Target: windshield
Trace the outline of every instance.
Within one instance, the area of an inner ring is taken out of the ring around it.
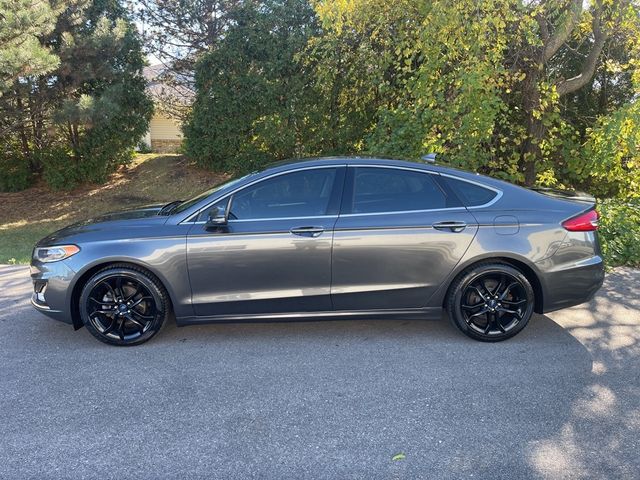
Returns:
[[[206,198],[217,191],[222,189],[233,185],[251,176],[255,175],[255,172],[242,176],[233,178],[214,187],[178,205],[169,212],[172,214],[179,213],[184,211]]]

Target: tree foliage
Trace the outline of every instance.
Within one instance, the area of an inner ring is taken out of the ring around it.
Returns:
[[[242,2],[225,15],[227,28],[202,56],[197,68],[197,99],[187,132],[188,153],[206,165],[246,168],[262,161],[293,155],[360,153],[417,158],[431,151],[439,153],[443,162],[529,185],[536,183],[586,189],[600,196],[638,196],[638,123],[640,7],[635,0],[538,0],[530,3],[519,0],[420,0],[311,0],[315,15],[296,16],[295,27],[287,23],[295,11],[301,12],[306,1]],[[294,31],[283,46],[276,32],[282,29]]]
[[[52,28],[41,31],[37,38],[40,47],[54,60],[48,69],[37,72],[22,70],[15,75],[8,89],[0,99],[0,128],[4,133],[0,143],[0,151],[4,158],[20,164],[19,171],[41,172],[54,187],[72,188],[79,181],[101,181],[118,165],[128,160],[134,147],[146,130],[152,110],[152,104],[145,93],[145,83],[140,73],[144,61],[138,36],[123,7],[115,0],[77,0],[73,2],[64,2],[64,9],[51,2],[49,11],[55,14]]]
[[[49,2],[42,0],[0,0],[0,97],[4,92],[18,77],[26,75],[39,75],[49,72],[58,65],[59,60],[48,48],[40,43],[39,36],[49,34],[55,26],[55,19],[58,12]]]
[[[210,167],[236,170],[249,169],[268,161],[307,154],[310,124],[308,115],[313,106],[314,93],[307,86],[308,77],[299,56],[315,29],[314,13],[305,0],[270,0],[259,3],[248,2],[230,14],[233,23],[218,47],[200,59],[196,70],[197,95],[190,118],[184,129],[186,136],[185,151],[202,164]]]
[[[595,3],[583,11],[583,1],[522,2],[513,0],[480,1],[436,1],[424,4],[423,19],[414,47],[398,52],[397,64],[404,62],[412,69],[403,100],[395,108],[381,110],[369,145],[375,151],[400,151],[413,157],[425,150],[444,153],[452,164],[500,176],[529,185],[534,183],[563,184],[588,188],[594,186],[597,171],[611,170],[605,162],[587,156],[586,152],[596,153],[590,144],[604,124],[619,125],[604,117],[628,110],[627,102],[634,103],[637,90],[627,80],[635,66],[629,59],[629,40],[639,37],[638,6],[625,2]],[[629,148],[619,159],[617,166],[626,170]],[[601,97],[594,105],[593,96]],[[408,62],[415,58],[415,68]],[[637,124],[629,129],[637,131]],[[608,144],[619,152],[619,147]]]
[[[128,0],[129,9],[141,24],[146,48],[153,58],[163,63],[163,72],[157,80],[162,81],[165,87],[162,94],[162,102],[172,115],[182,119],[186,118],[190,110],[190,99],[195,92],[195,74],[197,60],[208,52],[215,50],[226,35],[227,31],[236,21],[236,10],[246,3],[241,0],[190,0],[185,1],[165,0]]]

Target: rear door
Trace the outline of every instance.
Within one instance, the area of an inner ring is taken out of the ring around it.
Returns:
[[[353,166],[348,168],[341,212],[334,229],[331,296],[335,310],[399,309],[424,307],[431,296],[463,256],[477,232],[478,226],[473,216],[461,205],[459,200],[447,194],[438,181],[438,174],[408,168],[381,166]]]

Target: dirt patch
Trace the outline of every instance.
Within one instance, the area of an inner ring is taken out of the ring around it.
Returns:
[[[25,191],[12,193],[0,193],[0,231],[12,226],[32,224],[36,222],[56,222],[64,220],[75,221],[102,213],[154,202],[162,202],[188,198],[216,185],[225,179],[225,175],[199,169],[179,155],[141,155],[129,166],[123,167],[113,174],[105,185],[85,185],[70,192],[51,191],[42,181]]]
[[[0,263],[28,261],[33,243],[45,235],[69,224],[105,213],[152,203],[164,203],[175,200],[191,198],[225,180],[227,175],[200,169],[180,155],[166,155],[151,154],[138,156],[130,165],[122,167],[110,177],[104,185],[84,185],[70,192],[51,191],[42,181],[22,192],[0,193]]]

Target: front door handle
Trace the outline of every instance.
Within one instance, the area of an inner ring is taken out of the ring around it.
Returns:
[[[441,230],[449,230],[453,232],[460,232],[464,230],[467,226],[466,222],[452,221],[445,221],[441,222],[437,222],[432,225],[434,229]]]
[[[324,231],[324,227],[310,226],[304,226],[302,227],[295,227],[290,230],[290,234],[291,233],[295,235],[315,238],[320,236]]]

